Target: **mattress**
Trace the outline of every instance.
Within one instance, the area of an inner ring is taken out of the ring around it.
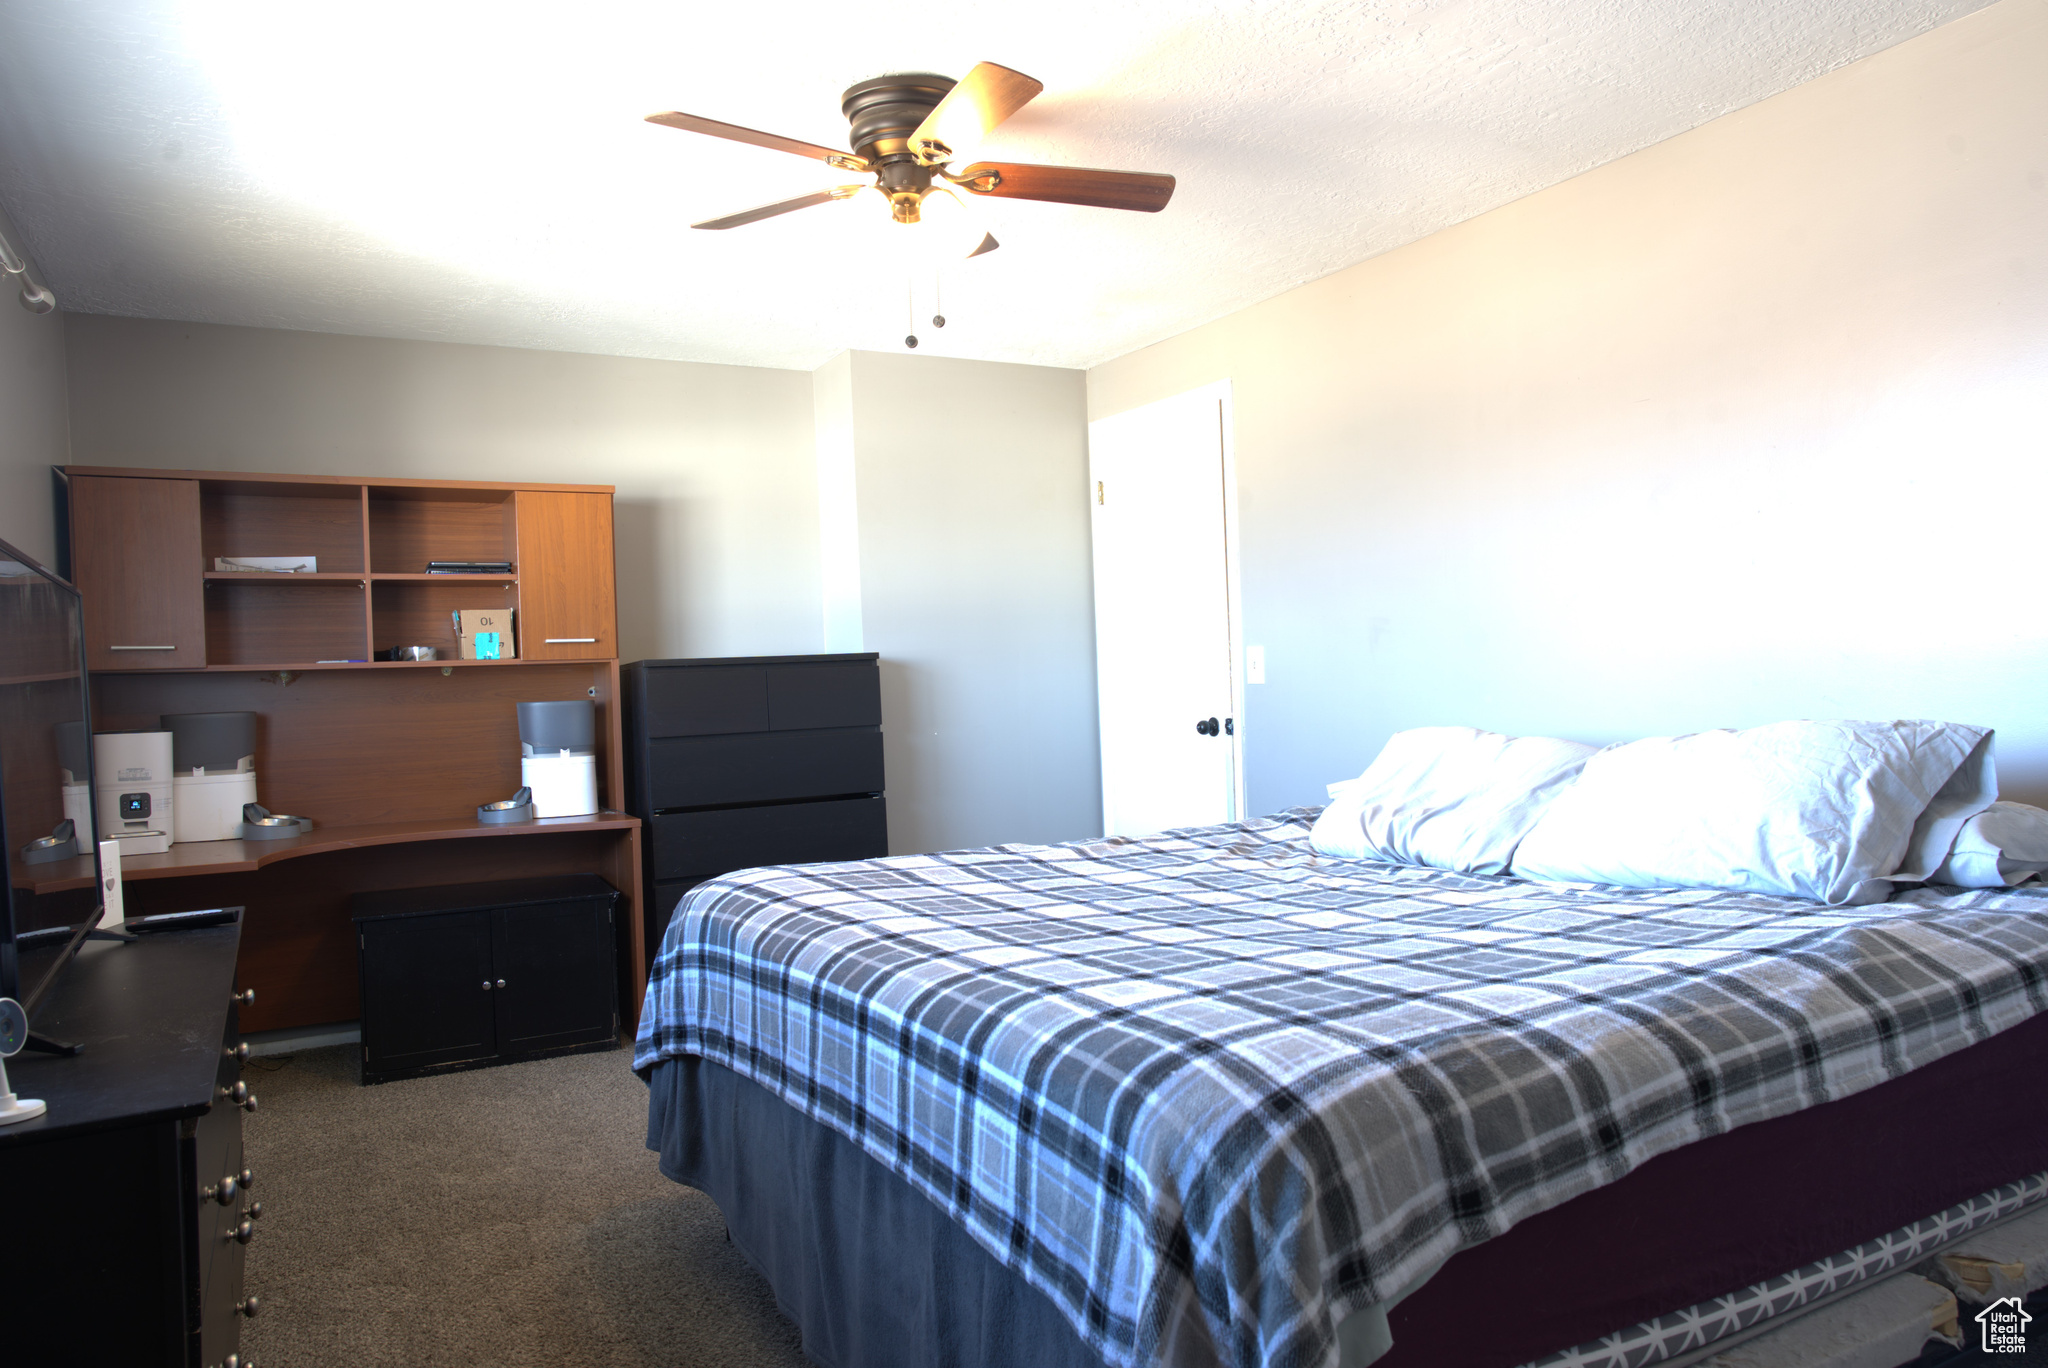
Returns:
[[[1920,892],[1890,905],[1852,909],[1702,890],[1631,892],[1318,859],[1304,843],[1311,811],[1150,838],[740,872],[697,889],[676,913],[655,966],[634,1063],[644,1072],[685,1057],[717,1063],[837,1134],[931,1203],[993,1259],[1044,1297],[1104,1363],[1331,1364],[1355,1325],[1425,1282],[1448,1259],[1686,1146],[1859,1094],[2011,1029],[2041,1012],[2048,959],[2048,902],[2033,894]]]

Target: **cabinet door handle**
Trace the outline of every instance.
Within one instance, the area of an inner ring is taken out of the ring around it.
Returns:
[[[109,651],[173,651],[180,649],[175,645],[110,645],[105,648]]]
[[[482,989],[485,991],[490,991],[492,987],[491,980],[485,979],[482,984]]]
[[[598,639],[593,637],[583,637],[581,638],[550,638],[544,639],[544,644],[595,644]]]

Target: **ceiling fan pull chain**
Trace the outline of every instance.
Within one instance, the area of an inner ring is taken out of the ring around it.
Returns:
[[[906,316],[910,330],[905,338],[905,348],[915,350],[920,343],[915,331],[914,277],[906,275]]]
[[[946,319],[943,312],[942,279],[942,272],[935,266],[934,273],[934,302],[935,312],[932,319],[933,327],[942,328],[946,326]]]

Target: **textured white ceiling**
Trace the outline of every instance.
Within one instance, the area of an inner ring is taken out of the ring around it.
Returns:
[[[1046,93],[992,136],[982,151],[999,158],[1169,172],[1180,178],[1174,203],[1156,215],[977,199],[1003,250],[945,270],[947,329],[919,328],[929,353],[1083,367],[1164,338],[1600,165],[1980,7],[1986,0],[1451,0],[1427,3],[1051,0],[880,9],[804,0],[744,4],[385,0],[323,5],[275,0],[0,0],[0,197],[68,310],[807,369],[842,349],[901,347],[907,273],[876,195],[722,233],[689,231],[689,222],[847,180],[819,163],[648,125],[640,116],[669,107],[843,147],[839,92],[866,75],[1000,62],[1042,79]],[[931,313],[928,271],[917,312]]]

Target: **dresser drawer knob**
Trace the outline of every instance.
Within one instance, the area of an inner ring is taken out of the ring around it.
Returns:
[[[263,1214],[263,1204],[259,1201],[251,1203],[249,1207],[243,1213],[248,1220],[256,1220],[261,1218]]]
[[[210,1186],[202,1190],[202,1198],[213,1200],[223,1206],[231,1205],[235,1198],[238,1190],[237,1178],[232,1174],[223,1178],[219,1184]]]
[[[237,1105],[246,1112],[253,1114],[258,1110],[258,1098],[252,1093],[237,1101]]]
[[[229,1233],[226,1238],[244,1245],[250,1244],[255,1232],[255,1226],[251,1221],[245,1218],[238,1223]]]
[[[230,1087],[224,1087],[220,1089],[220,1095],[238,1105],[246,1101],[249,1095],[249,1088],[247,1082],[237,1082]]]
[[[236,1304],[236,1312],[247,1318],[253,1319],[259,1314],[260,1306],[258,1297],[251,1295],[243,1299]]]
[[[254,989],[250,988],[231,994],[231,1002],[243,1006],[253,1005],[256,996]]]
[[[239,1180],[242,1188],[248,1189],[253,1187],[253,1173],[251,1169],[245,1167],[241,1172],[239,1176]]]
[[[224,1048],[223,1053],[224,1057],[235,1061],[239,1064],[246,1064],[250,1056],[250,1046],[244,1042],[234,1047]]]

